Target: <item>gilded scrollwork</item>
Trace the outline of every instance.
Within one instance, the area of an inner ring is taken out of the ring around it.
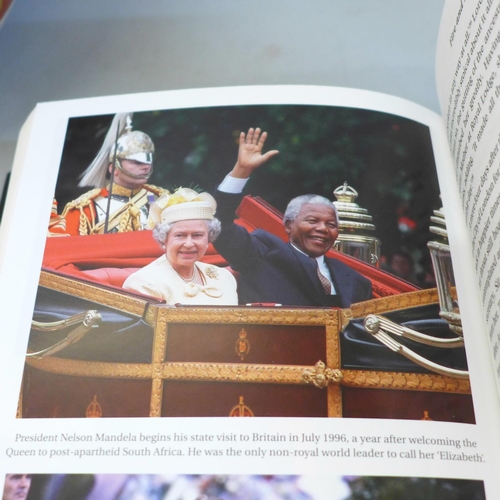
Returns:
[[[47,271],[42,271],[40,277],[40,286],[55,290],[88,300],[99,303],[118,310],[141,317],[143,316],[147,304],[147,300],[132,297],[128,295],[106,289],[101,287],[62,276],[57,275]]]
[[[339,314],[338,310],[330,309],[301,309],[267,308],[263,309],[257,308],[242,307],[226,308],[174,308],[166,307],[161,310],[165,312],[168,322],[179,323],[205,323],[209,324],[216,323],[226,324],[237,323],[277,325],[301,325],[320,326],[325,325],[338,327],[339,323]]]
[[[152,379],[157,381],[153,387],[155,393],[155,388],[159,391],[157,395],[161,402],[161,381],[166,380],[228,381],[250,383],[300,384],[314,383],[312,378],[316,371],[316,367],[295,365],[259,365],[211,363],[177,363],[145,364],[92,362],[51,357],[40,359],[33,358],[25,360],[29,366],[52,373],[74,376],[111,378]],[[469,381],[440,375],[393,372],[354,370],[334,370],[324,368],[333,374],[328,381],[350,387],[390,389],[470,394],[471,390]],[[310,374],[304,378],[304,372]]]
[[[259,383],[288,384],[305,384],[307,383],[303,378],[304,371],[314,369],[313,367],[304,366],[278,365],[256,365],[233,363],[235,364],[209,363],[164,363],[162,377],[167,380],[184,380]]]
[[[302,378],[306,383],[315,385],[318,388],[322,389],[326,387],[330,384],[337,384],[341,382],[342,378],[342,374],[341,370],[327,368],[324,362],[318,361],[315,365],[313,369],[308,369],[304,370]]]
[[[382,297],[393,296],[394,294],[394,289],[390,287],[386,286],[383,285],[379,283],[373,282],[372,285],[372,289],[373,293],[377,295],[378,297]]]
[[[337,418],[342,417],[342,390],[341,385],[337,384],[327,386],[327,391],[328,417],[332,418],[333,417]]]
[[[439,302],[437,289],[433,288],[389,296],[358,303],[352,305],[351,308],[352,317],[356,318],[360,318],[370,314],[386,313],[392,311],[425,305]]]
[[[158,310],[154,331],[153,350],[152,355],[153,363],[157,364],[164,362],[167,343],[168,331],[168,322],[167,315],[164,308],[163,310]]]
[[[147,379],[151,379],[153,374],[152,369],[153,365],[149,364],[129,363],[118,363],[96,362],[76,360],[53,357],[45,358],[26,358],[26,364],[30,366],[47,372],[72,376],[91,377],[114,378]]]
[[[115,363],[91,362],[52,357],[40,359],[33,358],[25,360],[29,366],[51,373],[75,376],[111,378],[153,379],[153,395],[161,403],[161,383],[165,380],[184,380],[256,383],[291,384],[300,384],[315,383],[304,378],[304,373],[317,371],[316,367],[296,365],[254,365],[235,363],[228,364],[218,363],[193,363],[181,362],[149,364]],[[330,381],[336,381],[341,374],[340,370],[325,369],[325,377]]]
[[[260,365],[209,363],[163,363],[158,365],[148,364],[114,363],[92,362],[51,357],[40,359],[31,358],[25,361],[29,366],[52,373],[74,376],[111,378],[152,379],[157,381],[153,388],[159,390],[157,397],[161,399],[161,384],[162,380],[222,381],[286,384],[297,384],[314,383],[312,379],[308,380],[304,379],[304,372],[314,375],[316,368],[311,366],[289,365]],[[352,370],[333,370],[325,368],[334,374],[328,381],[350,387],[408,390],[470,394],[471,390],[469,381],[431,374]]]
[[[326,326],[326,354],[327,358],[326,363],[328,368],[335,369],[339,369],[341,366],[341,362],[340,343],[338,331],[337,327]]]
[[[471,390],[469,380],[459,379],[439,375],[429,374],[406,373],[354,370],[343,370],[343,376],[342,385],[352,387],[410,390],[436,392],[445,392],[465,394],[470,394]]]
[[[152,383],[150,407],[150,416],[155,417],[161,416],[161,411],[163,392],[163,380],[162,373],[166,350],[168,334],[168,325],[166,315],[164,311],[158,310],[156,314],[154,333],[152,359],[153,360],[152,367]]]
[[[150,403],[150,417],[161,417],[162,398],[163,388],[163,380],[158,378],[154,378],[152,382],[151,396]]]
[[[158,312],[158,308],[154,307],[151,307],[151,305],[148,305],[144,314],[143,318],[146,323],[153,328],[155,328],[156,324],[157,316]]]
[[[348,309],[344,309],[340,310],[340,318],[339,316],[340,323],[340,327],[341,331],[346,327],[353,318],[353,314],[351,308],[346,308]]]

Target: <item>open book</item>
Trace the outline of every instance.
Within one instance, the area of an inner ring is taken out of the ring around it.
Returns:
[[[499,2],[447,3],[437,55],[438,88],[443,107],[443,117],[400,99],[364,91],[319,87],[247,87],[166,92],[38,104],[21,131],[0,236],[0,301],[3,313],[2,385],[0,474],[5,477],[4,498],[194,499],[199,498],[406,498],[495,499],[499,489],[500,345],[497,253],[500,189],[496,100],[500,95]],[[174,252],[179,222],[212,220],[211,197],[197,193],[215,192],[223,232],[210,246],[203,225],[183,228],[180,238],[206,238],[190,276],[181,276],[178,258],[190,259],[195,250]],[[227,188],[227,174],[242,163],[246,146],[259,154],[279,150],[259,166],[244,186]],[[103,167],[115,177],[78,188],[78,182],[112,131]],[[154,142],[136,150],[120,149],[120,118],[132,113],[132,131],[144,132]],[[169,290],[159,297],[151,285],[138,290],[126,285],[144,267]],[[338,227],[323,215],[335,212],[330,202],[309,201],[289,217],[288,201],[305,193],[318,194],[334,202]],[[312,256],[320,258],[318,273],[326,266],[326,287],[315,300],[307,271]],[[321,233],[312,233],[298,224],[304,206],[327,207],[320,213]],[[147,165],[148,183],[135,190],[119,183],[139,164]],[[144,219],[150,213],[171,226],[157,245]],[[171,218],[182,203],[208,203],[196,217]],[[276,268],[283,269],[284,253],[298,262],[277,280]],[[237,286],[237,297],[221,285],[223,275]],[[116,209],[108,193],[127,200]],[[221,212],[237,200],[232,213]],[[259,293],[258,281],[267,283]]]

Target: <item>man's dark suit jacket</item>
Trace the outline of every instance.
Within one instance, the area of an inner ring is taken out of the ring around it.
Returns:
[[[244,228],[234,223],[235,211],[242,200],[243,194],[231,194],[217,191],[215,195],[217,206],[216,217],[221,221],[222,230],[214,245],[217,250],[229,263],[234,270],[240,273],[238,284],[239,303],[268,302],[291,306],[339,307],[346,308],[353,303],[371,299],[371,282],[360,274],[341,262],[334,259],[325,257],[337,294],[332,296],[325,293],[317,274],[316,260],[298,251],[289,243],[283,242],[279,237],[260,229],[250,233]]]

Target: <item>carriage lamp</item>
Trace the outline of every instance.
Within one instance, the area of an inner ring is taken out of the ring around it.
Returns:
[[[440,316],[447,321],[451,330],[462,337],[462,326],[454,276],[449,245],[445,219],[442,207],[440,210],[434,210],[434,214],[431,218],[431,223],[436,224],[430,226],[430,232],[438,237],[434,240],[428,242],[428,246],[430,253],[436,279],[440,306]]]
[[[442,209],[434,211],[431,221],[430,231],[437,237],[428,243],[435,274],[440,308],[440,317],[447,322],[450,329],[456,335],[452,337],[444,337],[425,334],[404,325],[396,323],[385,317],[377,314],[369,314],[365,317],[364,324],[365,331],[370,334],[389,349],[402,355],[417,364],[435,373],[460,379],[468,379],[469,374],[467,370],[452,368],[433,362],[412,349],[409,345],[399,342],[398,338],[404,338],[420,344],[444,349],[457,348],[462,348],[464,344],[460,314],[457,297],[445,219]]]
[[[354,202],[358,196],[357,191],[346,183],[336,189],[332,192],[338,200],[333,202],[337,209],[339,218],[339,235],[335,243],[334,248],[339,251],[364,261],[370,264],[378,266],[380,255],[381,241],[372,235],[376,228],[372,223],[373,218],[366,209],[360,207]]]

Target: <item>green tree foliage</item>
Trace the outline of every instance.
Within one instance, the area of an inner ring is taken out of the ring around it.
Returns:
[[[352,493],[344,500],[485,500],[484,485],[479,481],[435,478],[382,477],[358,477],[345,479]]]
[[[239,133],[257,125],[269,133],[266,149],[277,149],[281,152],[252,177],[246,191],[261,197],[282,211],[293,196],[306,193],[317,193],[334,200],[333,190],[346,181],[359,192],[358,203],[372,214],[386,256],[404,246],[417,258],[428,253],[425,244],[431,237],[428,231],[431,210],[441,206],[429,133],[427,127],[407,119],[380,112],[340,107],[300,105],[232,106],[143,112],[134,114],[133,125],[135,130],[141,130],[152,136],[156,149],[153,175],[149,182],[171,189],[181,186],[198,186],[204,190],[212,191],[230,170],[236,159]],[[112,116],[73,118],[69,123],[56,195],[61,207],[84,190],[76,188],[78,178],[95,156],[108,129]],[[398,221],[403,214],[417,224],[416,230],[405,233],[398,228]]]

